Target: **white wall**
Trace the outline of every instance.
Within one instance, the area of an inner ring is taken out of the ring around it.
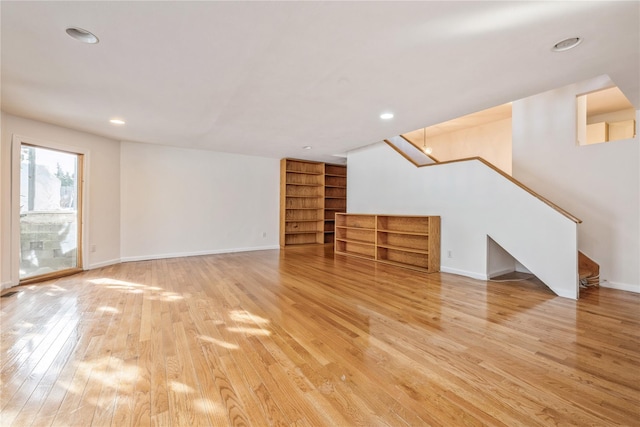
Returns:
[[[11,275],[11,144],[13,134],[66,146],[76,147],[88,153],[88,206],[87,213],[89,247],[95,246],[95,252],[88,251],[84,267],[93,268],[122,261],[198,254],[278,248],[279,206],[279,160],[137,143],[122,142],[2,113],[1,119],[2,131],[0,158],[0,280],[3,289],[18,283]]]
[[[202,254],[278,248],[279,206],[279,160],[256,157],[128,142],[121,142],[121,254],[123,261]]]
[[[441,215],[441,271],[483,279],[495,272],[496,264],[488,265],[488,236],[560,295],[572,298],[577,298],[577,232],[575,223],[477,160],[417,168],[383,142],[348,152],[348,184],[347,211],[351,213]],[[447,257],[451,250],[452,258]]]
[[[87,220],[88,224],[88,244],[96,246],[96,251],[88,253],[85,262],[85,269],[120,261],[120,142],[89,134],[2,113],[1,152],[0,175],[2,184],[0,186],[0,199],[2,203],[0,218],[1,262],[0,281],[3,287],[17,284],[18,277],[11,277],[11,257],[12,239],[18,236],[11,236],[11,147],[13,134],[66,146],[76,147],[88,153],[88,168],[86,177],[89,187]]]
[[[602,78],[595,81],[576,84],[521,100],[513,103],[513,176],[584,221],[578,227],[579,249],[599,264],[602,285],[640,292],[640,154],[638,138],[584,146],[576,145],[576,95],[598,89],[598,85],[607,85],[607,80]],[[640,112],[636,113],[636,121],[640,116]]]

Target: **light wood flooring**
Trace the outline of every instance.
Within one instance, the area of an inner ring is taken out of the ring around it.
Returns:
[[[136,426],[140,425],[179,426],[213,425],[256,426],[459,426],[640,425],[640,295],[602,288],[585,291],[579,301],[556,297],[537,280],[487,283],[447,274],[426,274],[352,258],[333,256],[331,245],[129,263],[98,269],[46,283],[19,287],[16,295],[1,299],[1,426]]]

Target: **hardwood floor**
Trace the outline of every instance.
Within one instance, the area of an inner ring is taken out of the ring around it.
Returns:
[[[20,293],[1,300],[1,425],[29,426],[148,425],[171,426],[219,425],[374,426],[432,426],[640,425],[640,295],[602,288],[587,290],[578,302],[557,297],[537,281],[487,283],[448,274],[426,274],[357,259],[333,256],[329,246],[196,257],[120,264],[41,284],[13,288]]]

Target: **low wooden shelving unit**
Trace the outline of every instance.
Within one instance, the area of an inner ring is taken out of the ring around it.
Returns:
[[[360,257],[385,263],[427,272],[437,272],[440,268],[440,216],[412,216],[390,215],[355,214],[337,213],[335,231],[335,253]]]

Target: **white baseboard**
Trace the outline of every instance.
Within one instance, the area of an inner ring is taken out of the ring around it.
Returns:
[[[472,278],[474,279],[486,281],[488,278],[486,274],[484,274],[457,269],[449,267],[441,266],[440,268],[440,272],[459,275]]]
[[[0,291],[5,291],[3,290],[8,289],[14,286],[12,282],[10,281],[5,281],[7,282],[2,282],[0,285]]]
[[[620,290],[637,293],[640,293],[640,284],[627,284],[608,281],[606,280],[600,283],[601,288],[602,287]]]
[[[117,264],[123,261],[120,260],[122,259],[113,259],[111,260],[94,263],[89,265],[87,269],[90,270]]]
[[[144,261],[148,260],[163,259],[195,256],[212,255],[230,253],[254,251],[269,250],[279,249],[279,245],[275,245],[271,246],[256,247],[240,248],[234,248],[203,251],[159,254],[154,254],[139,256],[122,257],[120,261],[125,262]]]

